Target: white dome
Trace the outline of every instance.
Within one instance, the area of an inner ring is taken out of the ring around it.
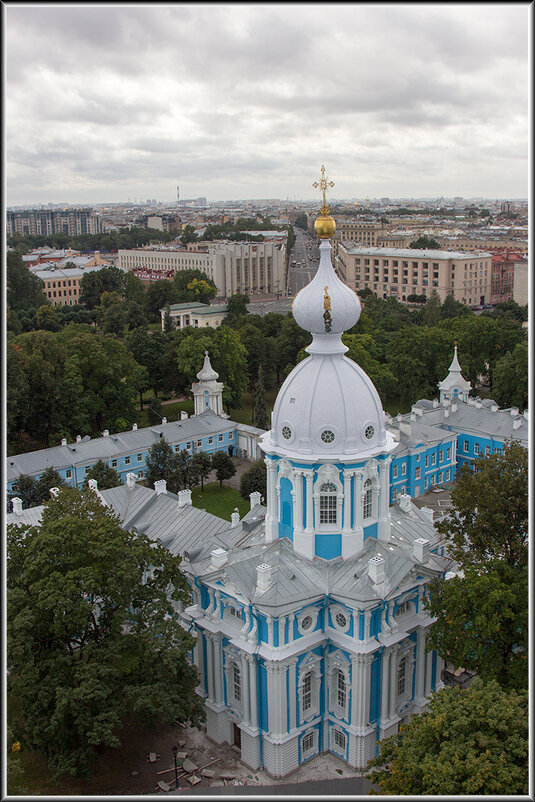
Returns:
[[[280,390],[273,411],[271,432],[264,439],[265,447],[276,449],[277,453],[291,457],[305,456],[322,458],[335,458],[362,457],[393,447],[385,429],[384,414],[379,396],[369,376],[354,362],[339,352],[330,355],[314,353],[297,365],[287,378]]]

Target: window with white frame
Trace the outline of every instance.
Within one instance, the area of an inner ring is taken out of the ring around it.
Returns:
[[[393,488],[392,493],[392,497],[393,501],[396,501],[397,497],[397,488]]]
[[[72,476],[72,470],[68,469],[66,471],[66,478],[71,478]]]
[[[303,680],[302,703],[302,711],[305,713],[311,709],[312,705],[312,673],[310,670],[305,676]]]
[[[450,471],[449,468],[446,472],[445,477],[446,481],[449,481],[450,479]]]
[[[128,465],[130,464],[130,457],[128,456],[129,457],[125,457],[125,464]]]
[[[335,746],[344,751],[346,747],[346,737],[344,733],[338,729],[334,729],[334,740]]]
[[[392,471],[392,473],[393,479],[397,479],[398,475],[398,466],[396,465],[394,465]]]
[[[325,482],[320,487],[319,507],[320,517],[320,524],[336,524],[337,520],[337,491],[335,485],[331,482]]]
[[[479,455],[480,451],[480,447],[479,443],[476,442],[474,445],[474,453],[477,455]]]
[[[221,433],[218,437],[218,441],[221,442],[223,441],[224,437],[223,433],[222,435]]]
[[[397,684],[398,696],[402,696],[405,692],[406,686],[406,674],[407,658],[403,657],[400,661],[398,666],[397,679]]]
[[[304,754],[308,752],[314,748],[314,731],[307,733],[303,736],[302,741],[302,753]]]
[[[138,478],[144,478],[144,472],[143,470],[139,470],[138,473]]]
[[[112,460],[112,468],[116,468],[118,464],[117,460]]]
[[[469,446],[468,441],[465,440],[463,443],[463,451],[466,453],[468,453],[469,449]]]
[[[213,444],[213,437],[209,437],[208,440],[208,444]]]
[[[446,452],[446,459],[449,460],[451,459],[451,448],[448,448]]]
[[[443,474],[444,473],[440,472],[438,477],[438,481],[440,485],[443,481]]]
[[[232,687],[233,697],[236,701],[241,702],[241,673],[239,668],[234,662],[232,669]]]
[[[425,467],[427,468],[429,465],[429,458],[427,454],[425,457]]]
[[[370,518],[372,514],[373,492],[371,479],[368,478],[364,484],[364,491],[363,502],[362,515],[363,519]]]
[[[138,462],[142,461],[142,454],[137,454],[137,460]]]
[[[394,617],[397,617],[402,615],[410,611],[411,604],[410,601],[405,601],[397,607]]]
[[[436,465],[436,455],[434,452],[431,456],[431,465],[434,466]]]
[[[347,688],[345,676],[341,669],[338,669],[336,673],[337,673],[337,703],[339,707],[345,709],[346,705],[347,697]]]
[[[402,463],[401,468],[401,475],[404,476],[406,475],[406,463]]]
[[[491,451],[490,447],[491,446],[487,445],[485,447],[485,454],[486,456],[490,455]]]
[[[415,479],[420,479],[421,475],[421,471],[420,467],[417,467],[415,470]]]

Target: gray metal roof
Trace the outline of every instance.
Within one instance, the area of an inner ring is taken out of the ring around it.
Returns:
[[[488,399],[484,401],[475,398],[469,403],[460,400],[456,402],[457,407],[454,412],[451,405],[443,405],[423,407],[420,400],[416,406],[423,408],[422,422],[433,427],[439,427],[459,433],[468,433],[476,437],[494,437],[501,441],[516,440],[527,446],[529,435],[529,421],[523,414],[511,414],[511,409],[498,409],[494,402]],[[517,428],[513,429],[513,423],[516,419],[519,424]],[[445,417],[445,410],[449,410],[449,415]]]
[[[230,420],[226,420],[209,409],[198,415],[192,416],[185,420],[171,422],[109,435],[105,437],[85,439],[78,443],[71,443],[8,457],[6,461],[6,481],[13,481],[21,474],[37,475],[50,467],[58,470],[73,466],[80,467],[93,463],[99,459],[108,460],[148,449],[160,439],[160,433],[170,444],[181,444],[205,436],[228,432],[242,426]],[[253,433],[263,434],[262,430],[246,427]]]
[[[395,418],[392,420],[387,420],[386,425],[387,430],[396,436],[399,436],[399,442],[392,454],[393,458],[403,456],[409,453],[408,452],[422,444],[425,448],[435,446],[443,442],[456,440],[457,434],[454,432],[450,432],[440,427],[429,425],[416,415],[416,419],[412,420],[411,412],[402,416],[401,421],[406,423],[410,423],[410,434],[403,431],[400,427],[400,422]]]
[[[483,251],[473,252],[445,251],[446,250],[427,249],[393,248],[371,247],[360,247],[356,245],[347,249],[347,253],[382,257],[386,256],[410,259],[444,259],[474,261],[479,258],[490,258],[491,254]]]

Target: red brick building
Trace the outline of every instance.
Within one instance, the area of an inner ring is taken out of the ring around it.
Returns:
[[[522,260],[522,255],[520,251],[504,248],[500,249],[492,249],[491,297],[490,302],[494,304],[512,299],[513,295],[513,285],[514,263]]]

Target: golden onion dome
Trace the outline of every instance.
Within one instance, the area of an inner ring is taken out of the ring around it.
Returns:
[[[334,219],[329,214],[322,214],[315,220],[315,232],[318,238],[323,239],[327,239],[333,237],[336,229],[336,224]]]

